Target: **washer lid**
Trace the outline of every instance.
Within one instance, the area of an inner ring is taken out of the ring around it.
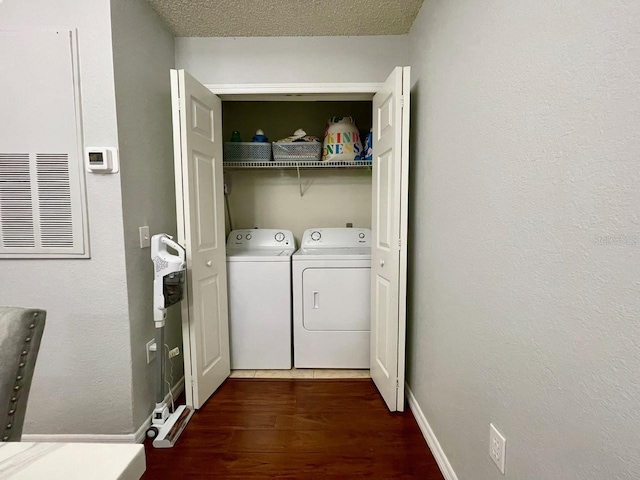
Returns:
[[[294,251],[293,249],[276,249],[272,248],[254,249],[239,249],[227,248],[227,262],[289,262]]]
[[[293,261],[326,260],[371,260],[371,249],[368,247],[353,247],[351,248],[318,248],[300,249],[293,255]]]

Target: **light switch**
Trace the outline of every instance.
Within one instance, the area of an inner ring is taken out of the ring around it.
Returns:
[[[147,226],[146,226],[139,227],[140,244],[140,248],[149,248],[150,246],[150,240],[149,227]]]

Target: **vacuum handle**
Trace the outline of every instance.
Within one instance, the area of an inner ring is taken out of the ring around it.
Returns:
[[[182,261],[185,261],[185,250],[176,242],[171,239],[167,236],[165,236],[161,238],[161,242],[165,244],[174,250],[178,253],[178,255]]]

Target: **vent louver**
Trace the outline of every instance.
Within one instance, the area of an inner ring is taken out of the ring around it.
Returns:
[[[73,230],[73,221],[69,172],[69,165],[68,154],[36,154],[36,165],[38,192],[40,239],[42,247],[51,247],[70,248],[74,247]]]
[[[0,213],[2,246],[8,248],[31,248],[35,246],[33,203],[31,185],[30,161],[29,154],[23,153],[0,153]]]

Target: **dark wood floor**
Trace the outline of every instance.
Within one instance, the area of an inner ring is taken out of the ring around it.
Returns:
[[[197,411],[173,449],[154,449],[148,441],[145,445],[147,460],[145,480],[158,479],[310,479],[407,479],[442,480],[442,477],[411,412],[390,414],[370,380],[338,381],[306,380],[261,380],[229,379],[201,410]]]

